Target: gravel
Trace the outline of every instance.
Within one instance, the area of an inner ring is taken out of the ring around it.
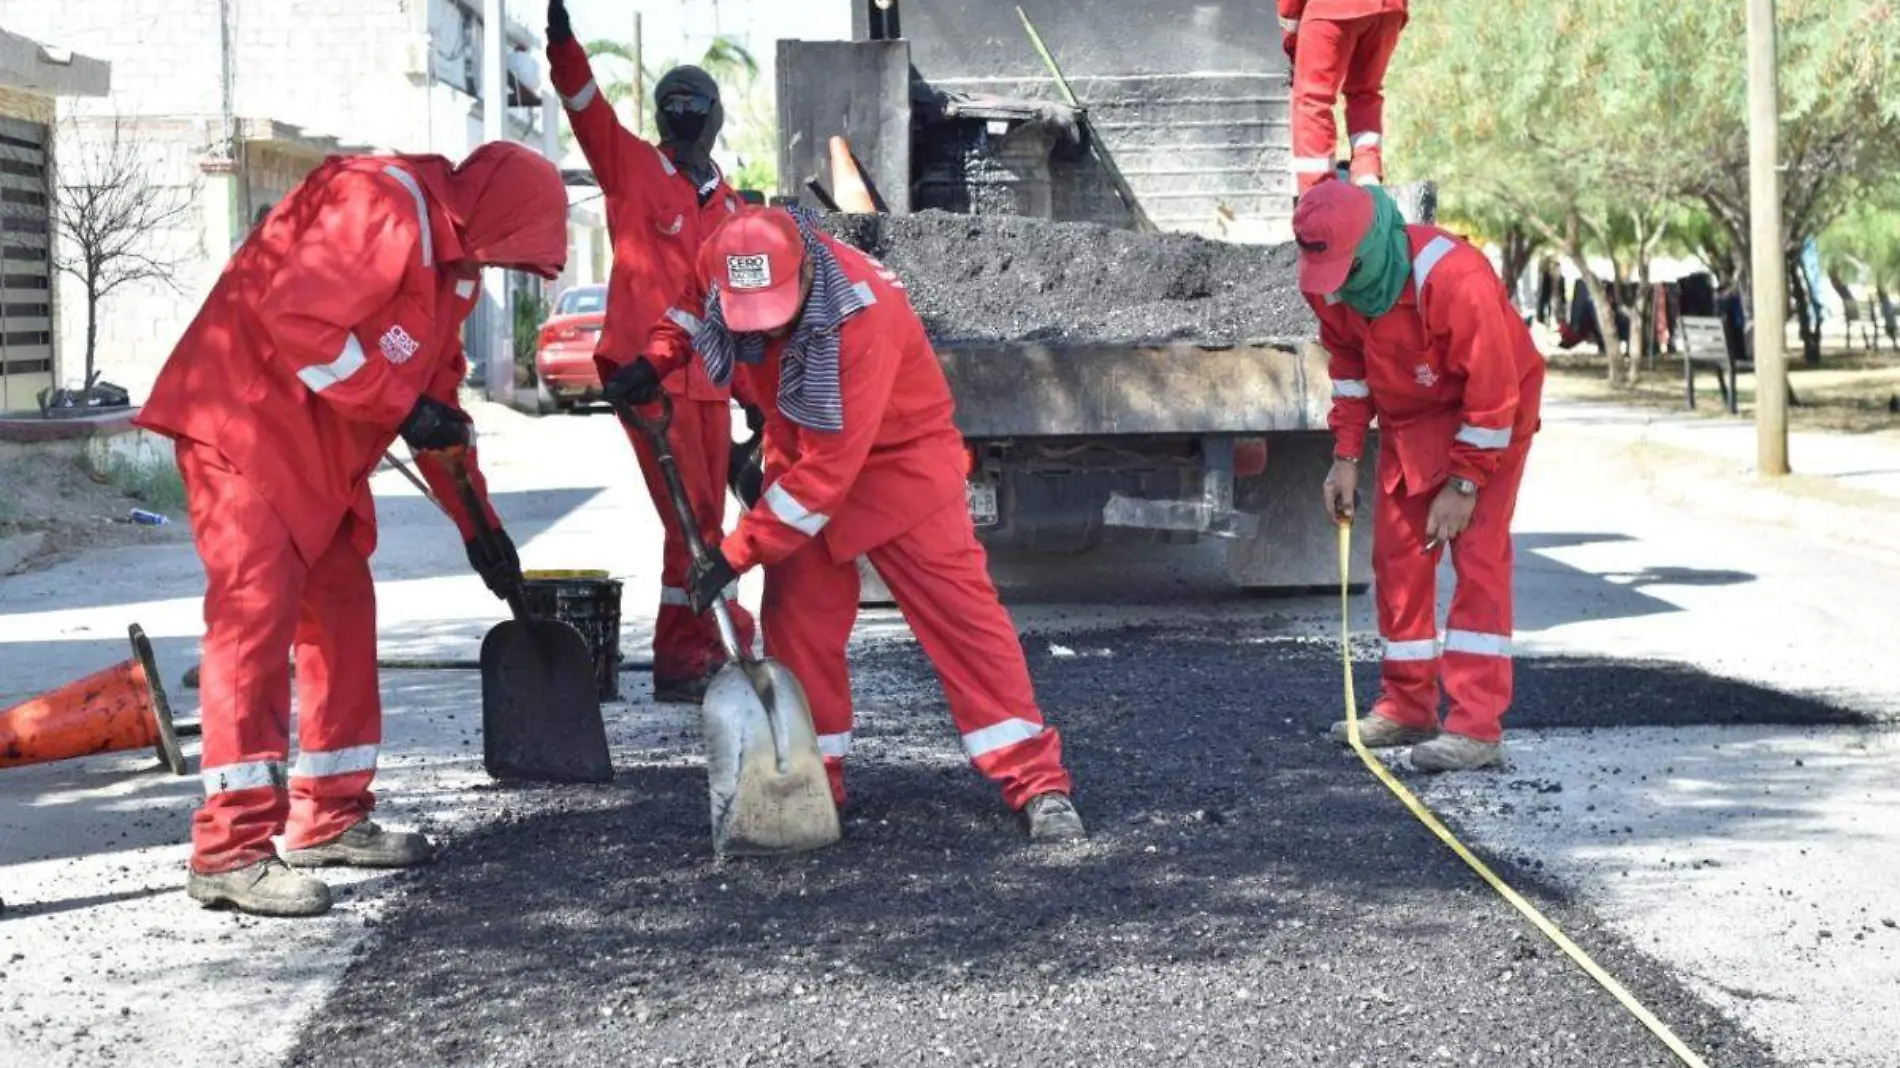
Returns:
[[[1317,735],[1337,704],[1337,667],[1329,644],[1202,629],[1132,629],[1026,637],[1043,702],[1060,727],[1094,836],[1082,845],[1035,851],[989,787],[962,765],[925,664],[909,642],[854,648],[861,711],[845,842],[811,857],[716,865],[706,846],[703,772],[684,764],[689,738],[602,790],[520,791],[502,821],[449,844],[439,863],[419,875],[302,1038],[295,1064],[690,1065],[1038,1064],[1663,1066],[1674,1062],[1658,1042],[1467,871],[1350,758]],[[1602,726],[1697,706],[1762,722],[1807,723],[1839,715],[1826,706],[1655,664],[1524,661],[1520,707],[1557,709],[1544,725]],[[1775,1065],[1767,1050],[1655,962],[1535,878],[1535,861],[1496,865],[1714,1065]],[[1529,783],[1526,804],[1550,791]]]
[[[828,215],[824,224],[835,236],[879,259],[902,279],[933,338],[940,343],[963,341],[1130,344],[1170,342],[1231,343],[1312,336],[1315,321],[1297,287],[1295,245],[1234,245],[1186,234],[1147,235],[1090,223],[1058,223],[1018,216],[975,216],[926,211],[902,216]]]

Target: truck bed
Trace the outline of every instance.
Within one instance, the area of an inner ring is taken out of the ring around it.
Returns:
[[[946,342],[936,348],[957,402],[957,422],[966,438],[977,440],[1035,437],[1058,437],[1247,435],[1325,429],[1331,390],[1323,351],[1303,339],[1288,338],[1234,344],[1180,343],[1157,345]]]

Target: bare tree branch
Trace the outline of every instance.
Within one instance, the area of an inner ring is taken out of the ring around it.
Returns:
[[[74,146],[59,162],[52,211],[54,269],[79,281],[87,299],[86,384],[95,380],[100,307],[106,296],[126,286],[148,282],[179,291],[177,273],[185,257],[171,250],[170,235],[188,223],[195,207],[191,188],[163,183],[153,172],[150,147],[122,117],[114,117],[108,125],[69,121],[69,143]]]

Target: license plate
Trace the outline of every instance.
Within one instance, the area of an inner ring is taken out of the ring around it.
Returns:
[[[966,482],[966,501],[973,524],[980,527],[996,525],[999,519],[997,490],[993,484],[987,483]]]

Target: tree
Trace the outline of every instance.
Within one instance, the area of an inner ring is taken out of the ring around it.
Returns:
[[[189,222],[194,199],[178,187],[159,184],[152,176],[155,168],[149,145],[139,141],[123,119],[116,116],[105,124],[69,122],[70,136],[57,163],[53,216],[57,236],[53,254],[55,269],[78,280],[86,296],[85,388],[90,389],[97,377],[96,359],[100,309],[106,298],[126,285],[149,282],[178,292],[176,273],[182,259],[161,247],[169,232]]]
[[[1635,262],[1638,276],[1684,205],[1699,207],[1705,223],[1693,240],[1712,251],[1720,247],[1729,282],[1742,286],[1749,253],[1744,5],[1737,3],[1658,4],[1625,0],[1445,0],[1414,12],[1388,84],[1389,141],[1398,169],[1488,198],[1518,213],[1573,261],[1603,314],[1612,381],[1623,381],[1604,296],[1582,257],[1592,253]],[[1794,263],[1806,238],[1825,228],[1900,160],[1900,28],[1897,0],[1780,0],[1785,254]]]

